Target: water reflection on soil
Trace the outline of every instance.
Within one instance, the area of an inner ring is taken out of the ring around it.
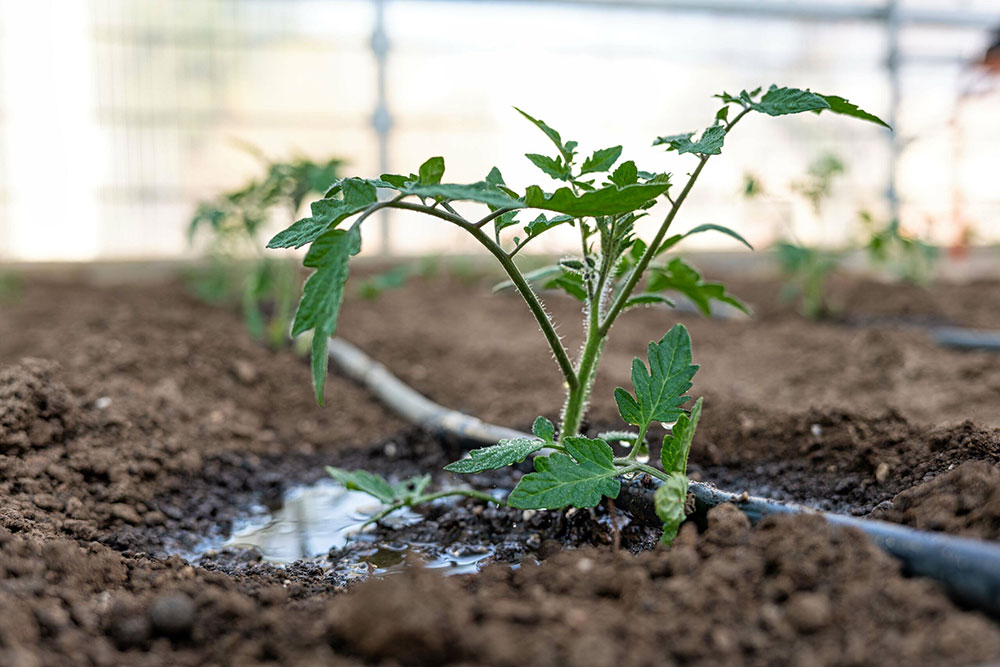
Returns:
[[[386,576],[404,571],[414,565],[441,570],[447,574],[476,573],[479,563],[494,552],[492,545],[458,546],[379,541],[372,525],[364,526],[365,522],[381,509],[381,505],[366,494],[348,490],[332,480],[323,480],[313,485],[295,488],[286,494],[283,506],[269,517],[251,522],[234,533],[223,547],[256,548],[265,560],[277,564],[287,564],[300,560],[323,557],[333,550],[343,550],[343,555],[334,562],[322,561],[349,579]],[[402,509],[383,519],[383,523],[393,527],[410,525],[422,520],[420,515],[408,509]]]

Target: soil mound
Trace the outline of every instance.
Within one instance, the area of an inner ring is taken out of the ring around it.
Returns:
[[[944,474],[899,494],[884,508],[873,513],[873,517],[905,524],[923,530],[939,531],[984,539],[1000,540],[1000,468],[979,461],[964,463]]]
[[[0,368],[0,453],[23,453],[34,448],[39,449],[61,441],[76,427],[77,419],[75,405],[68,389],[56,377],[59,371],[59,365],[53,361],[25,357],[18,363],[8,367]]]

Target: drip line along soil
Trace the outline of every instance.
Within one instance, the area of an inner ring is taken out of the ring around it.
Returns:
[[[820,515],[832,523],[854,527],[864,532],[881,548],[901,561],[910,573],[940,580],[957,599],[995,615],[1000,615],[1000,545],[978,540],[937,535],[873,520],[862,520],[823,511]],[[341,372],[359,383],[400,416],[441,436],[454,439],[466,446],[487,446],[506,438],[532,438],[530,434],[484,423],[480,420],[434,404],[400,381],[384,367],[344,340],[331,338],[327,344],[329,359]],[[722,490],[693,481],[688,489],[703,514],[710,508],[729,502],[742,511],[755,523],[770,515],[812,513],[815,509]],[[622,507],[655,525],[657,521],[652,490],[660,483],[649,477],[646,485],[631,483],[624,486],[620,497],[624,500]]]
[[[85,280],[35,281],[26,282],[24,300],[0,307],[0,407],[0,467],[0,598],[8,620],[0,634],[0,663],[56,665],[333,664],[776,664],[977,664],[1000,658],[1000,629],[994,621],[956,606],[928,579],[909,579],[861,534],[810,516],[768,517],[752,528],[742,512],[724,505],[683,531],[674,548],[633,554],[614,551],[586,514],[538,513],[529,520],[484,509],[473,525],[475,502],[432,511],[422,523],[443,532],[506,524],[509,545],[529,544],[536,532],[547,536],[520,569],[491,565],[478,575],[444,579],[423,571],[344,588],[311,561],[274,569],[247,552],[189,561],[168,554],[163,544],[175,535],[227,534],[229,523],[256,503],[273,504],[289,485],[314,482],[325,464],[368,468],[385,457],[401,476],[437,468],[459,452],[399,421],[343,377],[330,377],[338,410],[315,408],[302,365],[288,352],[270,352],[248,339],[237,316],[190,300],[178,285],[89,286]],[[701,479],[730,488],[767,488],[771,497],[813,503],[823,499],[842,511],[877,515],[912,526],[988,539],[1000,538],[995,417],[1000,368],[993,353],[946,351],[911,333],[888,328],[862,332],[803,321],[766,297],[778,293],[774,283],[729,282],[757,308],[757,320],[729,323],[686,317],[706,372],[698,378],[713,417],[702,425],[696,463]],[[526,415],[556,413],[545,356],[514,298],[487,295],[491,284],[440,277],[421,282],[419,304],[408,287],[386,293],[380,301],[347,300],[343,321],[368,352],[433,401],[524,429]],[[909,302],[973,327],[997,327],[996,283],[974,288],[939,285]],[[606,355],[628,359],[663,327],[663,313],[642,311],[629,321]],[[838,288],[878,304],[897,303],[880,285],[844,281]],[[522,352],[496,373],[478,359],[500,357],[509,346]],[[620,363],[609,363],[596,392],[621,383]],[[598,412],[590,429],[616,427],[610,415]],[[549,308],[571,315],[577,305],[552,298]],[[512,399],[505,382],[525,389]],[[385,325],[404,318],[408,331]],[[988,425],[958,423],[966,415]]]

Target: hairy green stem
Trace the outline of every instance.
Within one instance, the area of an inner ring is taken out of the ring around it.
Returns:
[[[689,177],[684,187],[675,200],[671,200],[672,205],[663,222],[621,290],[617,294],[608,312],[600,326],[601,335],[607,335],[616,318],[621,312],[651,261],[656,255],[659,247],[677,214],[711,156],[707,155],[701,155],[697,166]],[[750,108],[746,108],[726,125],[726,135],[749,112]]]
[[[614,465],[622,467],[620,473],[625,474],[635,471],[639,471],[644,472],[662,481],[668,481],[670,475],[650,465],[640,463],[624,457],[616,457],[613,461]]]
[[[467,488],[460,488],[441,491],[420,496],[407,502],[395,503],[385,508],[364,522],[361,526],[366,526],[373,523],[377,523],[390,514],[405,507],[427,503],[441,498],[455,496],[462,496],[482,500],[488,502],[492,502],[499,506],[506,503],[486,493]]]
[[[627,457],[628,460],[635,460],[641,447],[644,442],[647,429],[648,429],[648,424],[640,427],[638,435]]]

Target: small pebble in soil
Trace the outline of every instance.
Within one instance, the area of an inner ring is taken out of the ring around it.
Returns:
[[[176,592],[159,596],[151,605],[148,613],[150,622],[154,631],[158,634],[169,637],[182,637],[188,635],[194,623],[196,608],[195,604],[189,596],[180,592]]]
[[[888,478],[890,470],[889,466],[884,462],[880,462],[876,468],[874,474],[876,481],[880,484],[884,484]]]
[[[95,404],[94,403],[96,409],[101,410],[107,409],[111,405],[112,401],[110,397],[103,396],[96,399]]]

